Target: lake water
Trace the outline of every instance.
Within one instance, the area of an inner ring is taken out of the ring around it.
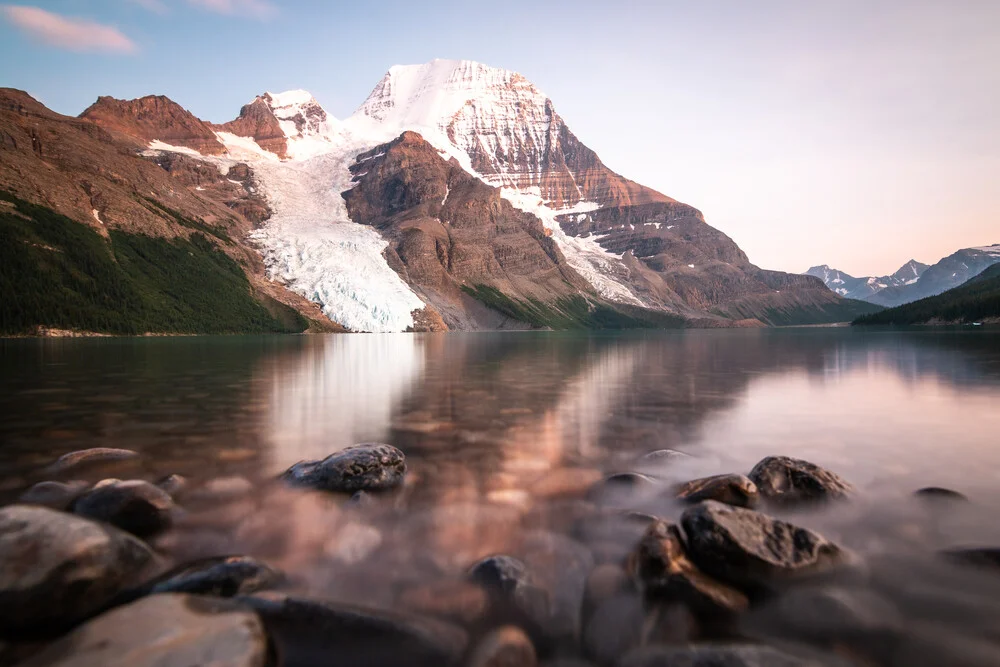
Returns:
[[[869,557],[902,558],[960,545],[1000,545],[1000,526],[992,519],[1000,491],[1000,331],[987,329],[884,331],[838,328],[600,333],[513,333],[0,340],[0,499],[10,502],[31,483],[47,478],[43,468],[64,453],[93,446],[136,449],[143,456],[114,470],[88,473],[154,479],[174,472],[189,478],[192,489],[210,478],[240,475],[261,486],[298,460],[320,458],[351,444],[375,440],[399,446],[408,456],[408,484],[388,509],[365,518],[326,520],[327,505],[282,498],[270,514],[262,491],[253,502],[182,526],[161,545],[186,556],[255,548],[302,575],[301,585],[310,592],[391,606],[400,589],[423,576],[448,577],[483,555],[524,549],[525,536],[556,535],[586,542],[574,528],[585,489],[606,473],[640,469],[639,456],[668,447],[691,455],[652,472],[666,484],[721,472],[746,472],[765,455],[782,454],[807,459],[836,471],[858,487],[860,499],[842,508],[797,515],[797,519]],[[958,586],[970,586],[963,603],[946,605],[951,620],[930,619],[936,627],[996,608],[994,581],[954,582],[948,574],[929,598],[936,606]],[[913,490],[928,485],[951,487],[974,501],[961,510],[930,514],[909,497]],[[882,589],[912,618],[926,620],[927,599],[912,604],[887,582]],[[671,515],[660,500],[640,497],[629,501],[635,509]],[[617,546],[627,551],[631,534]]]

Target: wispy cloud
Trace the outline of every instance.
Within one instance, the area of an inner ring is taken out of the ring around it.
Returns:
[[[277,14],[278,10],[276,6],[266,0],[188,0],[189,4],[220,14],[248,17],[258,19],[267,19]]]
[[[51,46],[68,50],[82,52],[134,53],[139,49],[134,42],[116,28],[84,19],[66,17],[36,7],[9,5],[0,5],[3,14],[10,23],[36,40]]]
[[[168,13],[168,7],[163,0],[128,0],[128,2],[139,6],[149,11],[160,15],[164,15]]]

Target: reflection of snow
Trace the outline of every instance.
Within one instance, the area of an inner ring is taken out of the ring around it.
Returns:
[[[352,444],[375,440],[385,441],[393,413],[422,375],[424,364],[423,340],[419,336],[384,334],[365,336],[336,336],[310,337],[307,344],[295,358],[280,357],[262,372],[261,381],[266,385],[269,439],[272,444],[271,467],[277,472],[300,460],[321,458]]]

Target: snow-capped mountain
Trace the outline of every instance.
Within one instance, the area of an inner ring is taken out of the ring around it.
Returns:
[[[958,286],[974,277],[993,264],[1000,263],[1000,243],[995,245],[962,249],[929,266],[912,259],[890,276],[856,278],[825,265],[811,267],[806,273],[819,278],[833,291],[847,298],[857,299],[888,307],[899,305],[938,294]]]
[[[469,61],[437,60],[421,65],[392,67],[352,116],[337,121],[305,90],[261,94],[243,107],[235,119],[220,125],[205,123],[165,97],[125,101],[103,98],[81,118],[105,126],[124,142],[140,142],[142,157],[185,177],[175,182],[197,199],[205,196],[203,169],[211,168],[242,189],[238,200],[222,201],[256,227],[248,237],[273,280],[320,306],[330,319],[357,331],[397,331],[409,328],[494,328],[504,326],[581,326],[624,321],[630,326],[685,322],[708,326],[842,320],[851,319],[857,306],[841,300],[814,278],[756,268],[729,237],[708,225],[698,210],[614,173],[570,131],[549,98],[521,74]]]
[[[877,293],[889,287],[896,287],[915,283],[921,275],[929,266],[912,259],[891,275],[877,277],[871,276],[855,277],[825,265],[811,267],[805,274],[820,278],[832,290],[843,297],[852,299],[869,300]]]

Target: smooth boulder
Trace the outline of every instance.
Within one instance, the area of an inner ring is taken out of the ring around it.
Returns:
[[[106,480],[99,483],[78,498],[72,507],[74,513],[84,517],[109,523],[117,527],[140,537],[148,537],[163,531],[172,524],[174,504],[170,495],[151,483],[141,480]]]
[[[534,646],[531,641],[523,631],[516,627],[510,626],[504,626],[491,632],[484,637],[474,650],[468,663],[469,667],[535,667],[537,663],[537,656]]]
[[[688,509],[682,514],[681,523],[687,539],[687,556],[703,571],[731,584],[751,589],[768,588],[779,581],[794,576],[818,571],[843,561],[847,554],[817,533],[752,510],[734,507],[713,501],[706,501]]]
[[[54,643],[25,663],[22,667],[92,667],[131,667],[137,665],[153,665],[159,667],[264,667],[267,661],[267,640],[262,623],[253,611],[227,601],[179,594],[163,594],[148,597],[95,618]]]
[[[346,448],[319,461],[302,461],[292,466],[282,475],[283,479],[292,484],[324,491],[352,493],[359,491],[382,491],[392,489],[402,485],[406,471],[405,457],[399,449],[388,444],[366,443]]]
[[[65,513],[34,506],[14,505],[0,509],[0,634],[20,639],[28,636],[56,634],[93,615],[122,590],[136,583],[155,565],[155,556],[144,543],[117,529]]]
[[[757,463],[748,475],[762,497],[771,501],[786,504],[835,500],[847,498],[854,492],[853,486],[835,473],[807,461],[784,456],[769,456]]]
[[[323,665],[327,667],[386,667],[404,664],[420,667],[444,667],[457,664],[467,649],[469,637],[464,630],[448,623],[417,616],[331,602],[269,594],[234,599],[253,608],[262,619],[276,651],[277,664],[288,666],[299,665]]]
[[[707,500],[713,500],[734,506],[752,508],[758,504],[759,494],[757,487],[748,477],[738,474],[722,474],[694,480],[678,486],[674,491],[674,497],[687,503],[695,503]]]

